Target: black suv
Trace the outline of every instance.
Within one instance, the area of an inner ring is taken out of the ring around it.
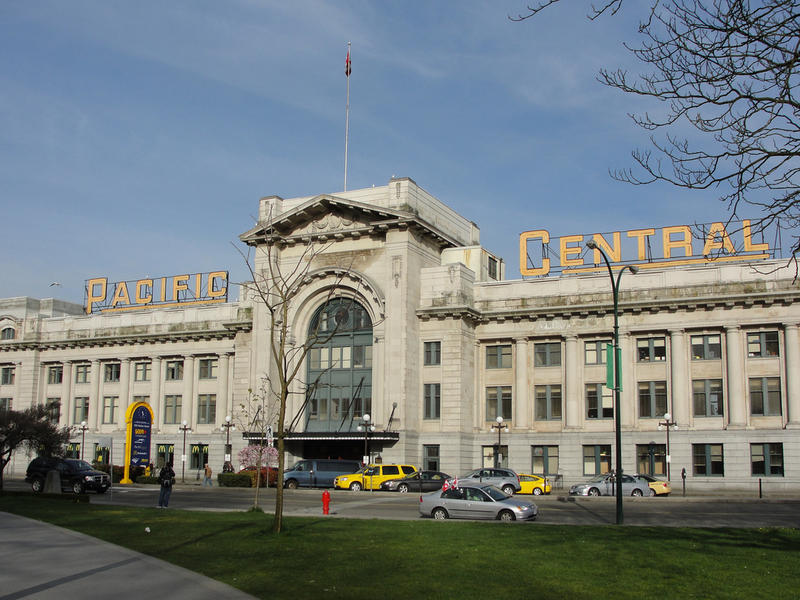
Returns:
[[[41,492],[44,488],[48,472],[54,470],[58,471],[60,475],[62,491],[71,491],[76,494],[80,494],[88,490],[92,490],[104,494],[110,485],[109,474],[93,469],[91,465],[83,460],[73,459],[39,457],[33,460],[29,465],[27,469],[25,481],[31,484],[34,492]]]

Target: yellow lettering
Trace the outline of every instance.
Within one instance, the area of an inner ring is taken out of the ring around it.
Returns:
[[[166,277],[162,277],[159,281],[160,281],[160,294],[159,301],[161,302],[165,302],[166,300]]]
[[[693,255],[691,240],[691,232],[689,226],[682,226],[664,227],[662,231],[664,252],[664,258],[671,258],[671,253],[673,249],[677,249],[684,248],[685,256],[689,257]],[[684,238],[680,239],[672,240],[672,234],[682,234]]]
[[[721,222],[712,223],[707,234],[705,245],[703,251],[703,256],[708,256],[712,250],[724,248],[729,254],[735,254],[735,249],[732,243],[723,223]],[[718,234],[721,238],[718,242],[716,239]]]
[[[750,220],[743,220],[742,223],[743,227],[744,247],[745,252],[767,252],[769,248],[768,243],[757,244],[753,244],[752,241],[751,224]]]
[[[95,278],[89,280],[87,284],[87,296],[86,313],[91,315],[92,309],[92,305],[96,302],[104,301],[106,299],[107,289],[107,278]],[[100,285],[100,292],[95,295],[95,287]]]
[[[202,291],[201,286],[202,274],[198,273],[194,275],[195,283],[194,288],[195,292],[194,293],[195,299],[199,299],[202,298]]]
[[[119,302],[124,302],[124,304],[130,304],[130,299],[128,291],[126,282],[120,282],[116,284],[115,293],[111,303],[111,307],[115,307]]]
[[[642,261],[647,259],[646,250],[646,238],[655,234],[655,229],[652,228],[648,229],[631,230],[626,233],[629,238],[637,238],[637,247],[638,253],[636,259]]]
[[[620,240],[620,232],[613,232],[613,247],[611,247],[601,234],[596,234],[592,237],[596,244],[606,252],[610,262],[617,262],[621,261],[622,251]],[[602,262],[602,258],[599,248],[594,251],[594,263],[598,264]]]
[[[153,279],[143,279],[136,282],[136,296],[135,300],[137,304],[148,304],[152,302],[152,295]],[[149,291],[148,296],[143,294]]]
[[[179,292],[188,290],[188,285],[189,275],[180,275],[173,277],[172,290],[172,299],[177,301],[179,298]]]
[[[548,230],[536,230],[532,231],[524,232],[520,235],[520,271],[522,276],[535,276],[548,274],[550,270],[550,258],[543,258],[541,268],[530,268],[527,266],[528,262],[527,257],[527,241],[530,239],[540,239],[543,245],[549,243],[550,238]],[[211,291],[209,291],[209,296],[214,297]],[[217,273],[213,273],[208,276],[217,275]],[[213,287],[209,283],[209,290]]]
[[[224,297],[227,292],[227,272],[218,271],[220,272],[211,272],[208,276],[208,291],[207,293],[209,298],[213,298]],[[219,285],[219,289],[215,290],[215,280],[220,279],[223,283]],[[520,264],[525,264],[524,262]]]
[[[562,236],[560,239],[560,263],[562,267],[571,266],[581,266],[583,263],[579,255],[580,255],[582,251],[583,235],[574,235],[572,236]],[[578,243],[578,246],[568,246],[569,243]],[[570,255],[578,255],[578,258],[570,258]]]

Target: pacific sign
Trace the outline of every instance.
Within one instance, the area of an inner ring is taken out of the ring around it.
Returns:
[[[223,303],[227,301],[228,271],[214,271],[216,272],[189,274],[109,283],[107,278],[101,277],[90,279],[86,282],[85,310],[88,315],[94,312],[111,312],[135,310],[152,307],[170,307],[197,304],[206,304]]]
[[[588,250],[585,243],[591,239],[603,250],[611,263],[636,264],[640,269],[714,262],[757,260],[770,258],[771,250],[768,243],[753,243],[750,219],[733,223],[718,222],[693,226],[683,225],[658,228],[647,228],[599,234],[585,234],[563,236],[551,239],[549,232],[543,229],[523,232],[520,236],[520,271],[523,276],[544,276],[553,271],[559,271],[564,274],[603,271],[606,267],[599,250]],[[557,256],[558,264],[551,264],[550,254]],[[535,255],[542,256],[541,261],[537,266],[533,259]],[[536,246],[540,252],[530,252]]]

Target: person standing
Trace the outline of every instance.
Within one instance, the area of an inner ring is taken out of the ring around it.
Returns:
[[[158,477],[160,485],[159,503],[158,508],[167,508],[174,483],[175,473],[170,462],[161,469]]]
[[[204,469],[204,473],[203,486],[209,485],[209,487],[213,487],[212,480],[212,470],[206,462]]]

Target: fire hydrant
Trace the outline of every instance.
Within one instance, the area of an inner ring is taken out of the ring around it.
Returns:
[[[328,515],[330,506],[330,493],[326,489],[322,494],[323,515]]]

